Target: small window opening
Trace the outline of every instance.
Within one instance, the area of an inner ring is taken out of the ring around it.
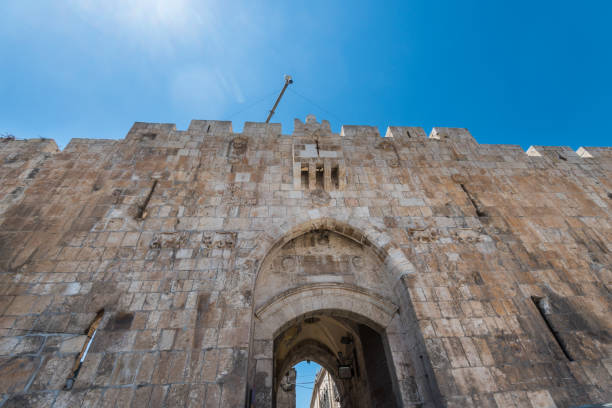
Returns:
[[[143,140],[147,139],[152,140],[154,140],[156,138],[157,134],[152,132],[147,133],[143,134],[142,139]]]
[[[145,200],[142,205],[139,206],[139,210],[136,218],[140,220],[142,220],[146,218],[148,214],[147,209],[147,207],[158,183],[158,180],[154,180],[154,181],[150,190]]]
[[[89,327],[86,333],[87,335],[87,339],[81,351],[77,357],[70,376],[66,381],[65,390],[71,390],[77,377],[88,352],[97,332],[98,327],[104,315],[104,309],[99,311]]]
[[[412,137],[409,130],[406,130],[406,135],[409,139],[410,138]]]
[[[323,189],[324,185],[324,169],[322,164],[317,164],[316,167],[316,187],[320,189]]]
[[[209,124],[207,127],[206,133],[207,131],[207,134],[210,130],[211,125]]]
[[[336,165],[332,167],[331,172],[331,176],[332,186],[337,189],[339,188],[339,169],[338,165]]]
[[[566,347],[564,342],[557,331],[555,330],[548,317],[548,315],[550,312],[550,306],[548,298],[531,297],[531,299],[550,332],[553,336],[557,344],[563,353],[566,358],[570,361],[574,361]]]
[[[302,187],[307,189],[309,186],[309,170],[308,163],[303,163],[301,169],[301,183]]]

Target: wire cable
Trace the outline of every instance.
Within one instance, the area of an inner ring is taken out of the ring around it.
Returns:
[[[270,92],[272,93],[267,94],[251,104],[236,112],[232,114],[228,117],[228,120],[230,120],[237,115],[246,111],[265,100],[265,99],[270,97],[276,94],[276,91]]]
[[[289,91],[295,94],[314,106],[323,111],[329,114],[334,117],[342,123],[343,123],[343,120],[332,112],[324,108],[309,98],[299,93],[293,89],[292,88],[288,88]]]

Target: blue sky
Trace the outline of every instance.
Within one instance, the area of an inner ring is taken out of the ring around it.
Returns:
[[[134,121],[171,122],[184,130],[191,119],[232,119],[236,130],[241,130],[244,121],[264,121],[286,74],[292,74],[295,80],[272,121],[283,123],[283,133],[291,133],[294,117],[304,118],[308,112],[329,119],[335,132],[344,124],[377,125],[383,132],[387,125],[424,127],[428,133],[433,126],[468,127],[479,142],[530,145],[612,145],[608,126],[612,104],[612,38],[609,20],[612,15],[612,1],[442,1],[428,0],[373,2],[350,1],[266,2],[202,0],[2,0],[0,8],[0,132],[27,138],[41,136],[55,139],[63,147],[72,137],[123,138]]]
[[[317,373],[321,367],[316,363],[311,361],[310,363],[303,361],[294,366],[297,372],[296,384],[296,408],[309,408],[315,378]]]

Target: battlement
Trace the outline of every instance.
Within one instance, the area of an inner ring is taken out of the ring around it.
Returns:
[[[399,148],[408,148],[431,149],[439,154],[447,155],[446,149],[451,149],[448,154],[453,158],[466,160],[466,155],[497,157],[504,157],[506,161],[531,161],[541,159],[551,164],[579,164],[612,159],[612,147],[581,147],[576,151],[566,146],[532,146],[526,151],[517,145],[479,144],[469,131],[463,128],[434,127],[428,136],[422,127],[388,126],[383,138],[376,126],[362,125],[342,125],[339,133],[333,133],[329,121],[325,120],[319,121],[312,115],[308,115],[304,122],[295,118],[293,134],[282,134],[282,125],[278,123],[245,122],[242,132],[234,132],[232,121],[210,120],[192,120],[186,130],[178,130],[174,123],[157,123],[135,122],[124,139],[96,139],[76,138],[71,140],[64,150],[65,153],[95,153],[105,151],[118,144],[143,145],[158,148],[194,148],[202,143],[207,144],[213,140],[220,142],[241,137],[258,142],[293,143],[304,143],[308,146],[315,143],[325,143],[328,149],[337,150],[349,146],[357,147],[380,148],[380,140],[392,142]],[[5,138],[0,140],[0,149],[5,152],[25,148],[53,154],[59,151],[55,142],[50,139],[17,140]],[[330,153],[324,150],[324,154],[338,157],[339,153]]]
[[[26,150],[35,151],[41,153],[53,153],[59,150],[56,142],[52,139],[43,138],[21,139],[2,137],[0,140],[0,151],[4,153],[11,151]]]

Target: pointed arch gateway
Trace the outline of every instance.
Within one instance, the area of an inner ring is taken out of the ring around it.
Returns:
[[[247,407],[275,407],[280,381],[291,366],[305,359],[317,362],[329,371],[341,395],[340,407],[355,407],[436,406],[440,396],[407,290],[401,277],[415,273],[415,269],[386,234],[370,225],[350,225],[332,218],[317,218],[286,230],[275,239],[269,235],[252,254],[260,259],[253,295],[253,313],[249,359]]]

